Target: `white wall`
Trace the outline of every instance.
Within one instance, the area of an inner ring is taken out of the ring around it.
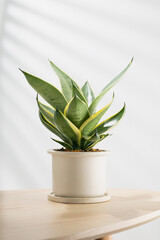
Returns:
[[[114,0],[110,1],[102,0],[22,0],[5,0],[0,32],[1,36],[0,41],[0,121],[1,131],[0,135],[1,159],[0,189],[51,188],[51,159],[46,153],[46,149],[59,147],[50,140],[51,133],[42,126],[38,117],[37,108],[35,100],[35,93],[27,83],[17,67],[19,67],[48,81],[59,87],[58,80],[48,63],[48,57],[81,85],[88,79],[97,94],[103,88],[105,84],[123,69],[128,63],[133,55],[135,57],[133,65],[120,83],[114,88],[115,96],[115,104],[110,114],[119,109],[125,100],[127,107],[126,115],[120,125],[112,131],[113,136],[102,143],[98,147],[111,149],[112,153],[109,160],[108,179],[108,187],[123,188],[136,188],[160,191],[160,152],[159,148],[160,126],[160,96],[159,92],[160,86],[160,57],[160,31],[159,27],[160,21],[160,3],[156,0],[133,0]],[[129,231],[115,235],[114,240],[153,239],[160,240],[160,220],[151,223]],[[110,100],[110,94],[103,99],[103,105]]]

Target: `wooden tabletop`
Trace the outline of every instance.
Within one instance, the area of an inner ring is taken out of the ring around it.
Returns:
[[[0,214],[0,240],[15,240],[22,239],[20,240],[31,239],[38,240],[42,239],[63,240],[83,239],[87,240],[101,237],[135,227],[139,225],[154,219],[160,216],[160,193],[149,191],[133,190],[111,189],[109,192],[113,198],[108,202],[93,204],[65,204],[52,202],[47,200],[47,195],[50,190],[32,190],[10,191],[0,191],[0,205],[1,209]]]

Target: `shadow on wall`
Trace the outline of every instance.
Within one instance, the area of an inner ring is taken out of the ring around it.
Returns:
[[[42,60],[46,55],[35,49],[32,45],[32,41],[27,42],[23,35],[21,36],[13,31],[11,31],[11,28],[15,29],[17,33],[22,31],[24,31],[26,35],[31,36],[31,39],[36,38],[37,40],[44,41],[44,44],[49,44],[52,49],[53,44],[54,46],[67,54],[71,55],[79,59],[92,67],[96,67],[103,71],[106,69],[106,64],[98,60],[87,54],[79,48],[73,46],[71,42],[66,41],[66,36],[62,36],[62,39],[53,32],[58,28],[58,30],[67,32],[68,35],[78,36],[81,38],[82,36],[88,41],[94,42],[99,45],[103,46],[105,50],[105,45],[114,45],[115,51],[120,53],[124,55],[126,50],[129,50],[129,46],[126,42],[120,41],[96,32],[96,29],[85,28],[75,24],[72,22],[66,22],[63,18],[57,18],[53,15],[49,15],[52,13],[45,13],[42,9],[38,10],[19,1],[12,1],[7,0],[5,9],[6,10],[3,27],[3,35],[7,41],[19,46],[23,48],[38,60]],[[90,9],[82,5],[80,5],[78,9],[72,2],[67,1],[65,7],[72,7],[76,7],[80,13],[84,11],[86,12],[88,16],[94,14],[94,17],[103,16],[107,26],[108,23],[106,15],[100,11],[96,13],[97,9],[95,8]],[[45,24],[51,26],[46,31],[38,27],[38,28],[27,20],[30,16],[38,21],[45,21]],[[64,5],[64,1],[54,1],[51,3]],[[5,47],[1,50],[6,54],[7,50]],[[119,21],[116,15],[116,24],[119,24]],[[110,65],[109,68],[111,70],[115,66]],[[45,1],[49,5],[52,1]],[[21,18],[21,16],[24,13],[25,18]],[[108,15],[114,20],[114,16]],[[13,14],[14,11],[19,14]],[[50,7],[54,7],[52,4]],[[19,59],[22,61],[24,59]],[[52,32],[49,30],[52,29]]]
[[[39,60],[45,56],[45,55],[32,46],[32,41],[28,42],[23,35],[16,34],[12,29],[15,29],[17,33],[22,31],[24,31],[26,36],[31,36],[31,40],[35,38],[40,41],[43,40],[45,44],[49,44],[52,48],[53,45],[66,53],[84,61],[89,65],[97,67],[102,71],[106,69],[106,65],[98,59],[93,59],[93,57],[85,53],[85,51],[72,45],[72,41],[67,41],[67,37],[70,35],[74,37],[76,36],[80,38],[84,37],[88,41],[92,42],[95,44],[100,45],[105,49],[107,45],[110,46],[114,46],[112,50],[124,56],[127,51],[131,51],[130,46],[130,42],[125,41],[120,35],[118,41],[107,33],[107,27],[110,31],[110,24],[117,27],[123,26],[125,31],[129,28],[133,28],[133,34],[142,33],[142,27],[144,35],[153,34],[158,34],[156,26],[153,24],[148,32],[149,27],[142,18],[133,18],[126,14],[126,16],[120,12],[115,14],[106,7],[105,10],[99,7],[92,5],[87,6],[77,2],[71,1],[51,1],[49,0],[44,2],[48,7],[44,12],[42,1],[39,3],[42,4],[42,8],[37,8],[38,1],[32,5],[23,1],[5,0],[5,14],[2,34],[6,40],[24,48],[37,58]],[[81,14],[87,14],[88,19],[91,17],[102,21],[106,28],[104,32],[98,31],[97,30],[99,26],[93,26],[92,29],[87,26],[74,23],[68,17],[67,22],[61,14],[58,15],[46,10],[54,8],[57,4],[60,9],[66,8],[66,12],[69,8],[72,11],[77,11]],[[42,22],[46,25],[46,29],[38,27],[34,22],[39,22],[38,25]],[[62,38],[61,38],[55,34],[57,30],[62,32]],[[146,53],[143,49],[137,45],[138,51],[144,54]],[[108,67],[110,72],[114,66],[110,64]],[[63,31],[68,34],[63,36]],[[2,51],[8,51],[4,47]],[[33,18],[33,22],[28,20]],[[112,21],[112,24],[109,22]]]

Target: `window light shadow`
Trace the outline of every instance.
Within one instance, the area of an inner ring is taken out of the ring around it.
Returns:
[[[141,29],[148,35],[150,36],[150,31],[152,35],[153,34],[159,34],[157,31],[157,26],[154,25],[151,27],[146,24],[145,20],[142,19],[144,18],[137,17],[135,16],[134,20],[130,15],[126,13],[126,16],[124,13],[116,12],[116,15],[112,10],[112,12],[106,7],[105,9],[100,6],[102,5],[99,4],[95,6],[92,4],[88,5],[84,5],[83,2],[79,1],[71,0],[48,0],[48,1],[63,5],[67,7],[68,6],[74,10],[75,9],[79,11],[84,12],[89,15],[92,15],[99,18],[100,18],[107,22],[105,23],[107,24],[108,19],[110,19],[117,24],[119,23],[123,24],[127,26],[132,26],[133,23],[135,28],[135,29],[141,33]],[[136,8],[142,4],[137,0],[132,3],[134,3]],[[125,0],[127,5],[128,1],[126,0]],[[151,23],[152,19],[150,19],[150,21]],[[149,26],[150,27],[149,31],[148,31]],[[160,6],[158,5],[157,5],[158,7]]]
[[[31,13],[35,16],[39,16],[53,24],[53,28],[52,32],[54,32],[54,25],[59,27],[57,28],[67,29],[68,33],[70,32],[76,34],[74,35],[84,36],[87,40],[95,43],[99,45],[104,45],[104,50],[107,45],[111,46],[115,46],[113,50],[117,53],[123,54],[124,55],[127,50],[130,50],[129,45],[127,42],[123,42],[119,40],[115,39],[114,39],[108,35],[106,36],[103,35],[101,36],[93,30],[93,31],[83,26],[83,28],[74,24],[70,22],[68,23],[65,21],[61,19],[57,19],[52,15],[48,15],[41,11],[39,11],[30,7],[19,2],[13,1],[14,2],[10,2],[15,5],[14,6],[19,8],[27,12],[27,11]],[[97,65],[99,69],[103,65],[102,61],[99,65],[99,61],[95,61],[97,60],[92,57],[88,56],[85,52],[79,51],[79,49],[75,48],[71,45],[65,43],[64,39],[57,38],[57,36],[48,35],[43,34],[43,31],[39,31],[35,28],[32,26],[30,26],[23,22],[21,22],[14,17],[9,14],[8,15],[7,19],[14,23],[18,26],[18,25],[27,30],[33,34],[38,36],[53,45],[54,44],[58,47],[71,54],[72,53],[76,53],[76,55],[79,59],[83,59],[83,61],[87,60],[87,64]],[[106,30],[107,28],[108,23],[106,21]],[[117,21],[116,24],[119,25],[119,21]],[[108,67],[112,69],[112,65]],[[103,67],[106,68],[106,66]]]
[[[106,64],[103,62],[101,62],[92,56],[91,56],[80,50],[75,48],[73,48],[64,42],[63,40],[59,39],[55,36],[51,36],[43,34],[43,32],[39,31],[36,29],[31,27],[24,23],[22,23],[15,19],[11,17],[8,17],[8,21],[9,20],[14,24],[22,29],[25,29],[28,33],[40,38],[42,41],[43,39],[45,43],[49,43],[51,47],[53,46],[59,49],[68,54],[73,56],[79,60],[83,61],[84,64],[84,62],[91,67],[95,67],[102,71],[104,71],[106,68]],[[25,38],[23,42],[15,35],[9,32],[5,31],[5,38],[17,45],[21,46],[28,52],[33,56],[37,58],[39,62],[42,58],[43,60],[45,56],[33,47],[30,45],[26,44],[25,40]],[[114,71],[115,67],[111,65],[109,66],[108,67],[110,72],[113,68]]]

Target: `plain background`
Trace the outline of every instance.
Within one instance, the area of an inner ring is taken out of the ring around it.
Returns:
[[[19,67],[60,87],[57,77],[49,65],[48,57],[82,86],[87,79],[90,83],[96,94],[117,74],[126,67],[133,55],[135,60],[124,78],[114,87],[115,97],[113,106],[106,117],[118,111],[126,101],[127,108],[125,116],[119,126],[112,130],[113,136],[103,141],[98,147],[113,151],[108,160],[108,187],[123,188],[134,188],[160,191],[160,98],[160,2],[156,0],[115,0],[109,1],[103,0],[6,0],[1,0],[0,5],[0,123],[1,129],[0,138],[1,158],[0,189],[51,188],[51,157],[46,153],[47,149],[60,147],[49,138],[53,135],[43,127],[38,117],[38,111],[35,99],[36,95],[17,68]],[[115,240],[136,239],[141,240],[160,239],[160,220],[155,221],[134,229],[114,235]],[[106,105],[110,101],[112,92],[111,90],[103,99],[99,107]]]

